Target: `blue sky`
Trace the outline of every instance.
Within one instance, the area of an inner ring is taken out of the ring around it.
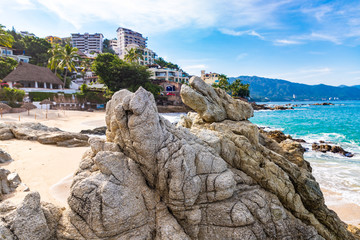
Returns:
[[[178,64],[188,73],[199,75],[201,69],[211,72],[223,73],[229,76],[250,75],[284,79],[290,81],[309,84],[348,85],[360,85],[360,1],[356,0],[317,1],[311,0],[189,0],[101,0],[0,0],[0,23],[11,29],[13,25],[17,31],[27,30],[41,37],[52,35],[63,37],[70,36],[71,33],[99,32],[109,39],[116,37],[116,30],[120,25],[138,31],[149,38],[148,47],[167,60]]]

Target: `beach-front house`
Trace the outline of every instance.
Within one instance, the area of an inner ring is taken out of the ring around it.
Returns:
[[[20,50],[12,49],[13,48],[8,48],[1,46],[0,47],[0,57],[8,57],[12,58],[17,61],[19,62],[23,62],[28,63],[31,57],[29,56],[25,56],[24,51]]]
[[[24,90],[27,92],[41,91],[44,92],[55,92],[61,90],[63,83],[51,70],[47,68],[34,65],[28,63],[20,62],[18,66],[9,74],[2,80],[7,83],[8,83],[10,88],[16,87]]]

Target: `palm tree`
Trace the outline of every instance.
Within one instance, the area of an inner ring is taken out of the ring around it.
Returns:
[[[12,45],[14,41],[14,40],[13,36],[4,30],[5,26],[4,26],[0,24],[0,45],[4,46],[5,47],[12,47]]]
[[[48,61],[48,68],[51,68],[49,69],[54,70],[54,73],[57,74],[57,69],[60,62],[60,54],[62,47],[58,45],[60,44],[54,44],[52,48],[48,50],[48,52],[51,56]]]
[[[127,54],[124,56],[124,60],[128,62],[135,62],[139,59],[143,60],[142,51],[141,49],[133,48],[129,49],[131,50],[127,50]]]
[[[69,45],[67,43],[63,49],[62,47],[58,55],[59,62],[58,67],[62,70],[66,69],[65,70],[64,79],[64,87],[65,89],[66,78],[69,70],[70,71],[76,71],[75,64],[76,66],[76,62],[79,57],[78,53],[78,49]]]

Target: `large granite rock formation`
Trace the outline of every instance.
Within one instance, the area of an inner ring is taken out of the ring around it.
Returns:
[[[323,196],[317,183],[302,158],[298,159],[300,152],[293,152],[292,141],[284,148],[274,141],[259,133],[257,126],[245,120],[252,115],[251,107],[246,103],[240,103],[226,97],[226,101],[219,97],[226,94],[220,90],[215,90],[193,79],[189,82],[192,87],[184,86],[182,90],[182,99],[200,114],[190,113],[175,127],[158,114],[153,96],[142,88],[134,93],[124,90],[115,93],[112,99],[107,105],[106,117],[107,129],[107,140],[95,139],[90,140],[91,149],[84,156],[74,179],[68,201],[70,208],[63,216],[59,224],[58,239],[354,239],[334,212],[325,207]]]
[[[56,225],[56,238],[60,240],[111,239],[244,239],[355,239],[335,213],[326,207],[322,193],[310,170],[304,162],[300,152],[294,151],[295,145],[289,140],[283,146],[259,133],[258,127],[246,120],[252,115],[252,108],[246,103],[238,102],[230,98],[220,90],[215,90],[196,79],[190,79],[191,88],[184,85],[182,92],[182,99],[200,113],[190,113],[180,121],[177,127],[158,115],[153,95],[141,88],[134,93],[124,90],[115,93],[106,106],[107,139],[93,138],[89,141],[91,148],[84,155],[74,178],[68,200],[69,207],[58,222],[59,212],[54,210],[47,215],[36,194],[29,199],[10,216],[18,216],[5,218],[6,227],[0,228],[0,233],[15,234],[18,239],[36,239],[26,238],[21,235],[24,230],[38,235],[38,239],[49,239]],[[35,216],[30,219],[35,223],[22,231],[23,221],[30,211],[18,210],[30,208]]]
[[[78,133],[65,132],[57,128],[48,127],[39,123],[0,123],[0,140],[7,140],[15,138],[22,140],[32,140],[37,141],[43,144],[52,144],[65,147],[75,147],[88,146],[88,141],[89,137],[86,135]]]

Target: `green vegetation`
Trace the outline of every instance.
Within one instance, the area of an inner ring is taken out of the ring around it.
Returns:
[[[12,47],[13,41],[14,43],[14,38],[9,33],[4,30],[5,26],[4,26],[0,24],[0,45],[6,47]]]
[[[68,72],[76,71],[76,62],[79,58],[78,51],[78,49],[73,47],[68,44],[63,47],[58,46],[60,45],[55,44],[52,49],[49,49],[48,52],[51,56],[48,61],[48,67],[56,72],[57,69],[64,71],[63,78],[64,87],[68,87],[69,83],[67,76]]]
[[[159,65],[160,67],[164,68],[168,68],[173,69],[180,70],[180,67],[176,64],[169,62],[165,61],[162,57],[157,58],[159,59],[155,59],[155,63]]]
[[[162,57],[157,58],[159,59],[155,59],[155,63],[159,65],[159,66],[163,68],[167,68],[174,69],[179,71],[179,70],[183,71],[183,73],[184,75],[189,76],[189,74],[185,72],[176,64],[173,64],[175,63],[165,61]]]
[[[104,39],[103,44],[103,53],[108,53],[115,54],[114,50],[111,48],[110,44],[110,40],[108,39]]]
[[[2,79],[6,77],[18,64],[19,63],[15,60],[11,58],[4,58],[0,57],[0,79]]]
[[[142,57],[141,49],[133,48],[129,49],[131,50],[127,50],[127,54],[124,56],[124,60],[131,63],[137,62],[138,58],[139,59],[143,60],[143,55]]]
[[[241,83],[241,80],[239,79],[234,80],[232,83],[229,83],[229,79],[226,75],[222,74],[218,77],[219,82],[218,83],[214,83],[212,86],[216,88],[220,88],[224,90],[228,93],[233,97],[241,97],[245,98],[250,96],[250,91],[249,89],[250,85]]]
[[[82,84],[80,88],[80,93],[77,93],[75,94],[79,100],[82,100],[88,102],[97,103],[101,104],[106,102],[110,99],[112,95],[108,97],[105,90],[103,91],[98,91],[90,90],[86,84]]]
[[[51,49],[51,44],[46,40],[42,38],[25,36],[26,37],[22,37],[21,34],[16,33],[15,29],[11,29],[13,30],[6,32],[11,35],[14,40],[12,47],[13,48],[15,49],[24,51],[26,55],[31,57],[29,63],[36,65],[42,66],[46,66],[47,62],[49,58],[48,50]]]
[[[115,55],[108,53],[98,55],[93,64],[93,70],[95,74],[99,77],[100,82],[106,84],[109,90],[114,92],[123,89],[127,89],[134,92],[141,86],[151,92],[155,95],[158,95],[162,89],[160,86],[155,85],[151,83],[150,78],[150,73],[145,66],[142,66],[136,63],[129,63],[121,60]]]
[[[7,101],[10,103],[8,104],[13,104],[16,102],[22,102],[25,95],[25,91],[19,89],[13,88],[15,89],[12,89],[8,87],[5,87],[0,89],[0,101]]]

